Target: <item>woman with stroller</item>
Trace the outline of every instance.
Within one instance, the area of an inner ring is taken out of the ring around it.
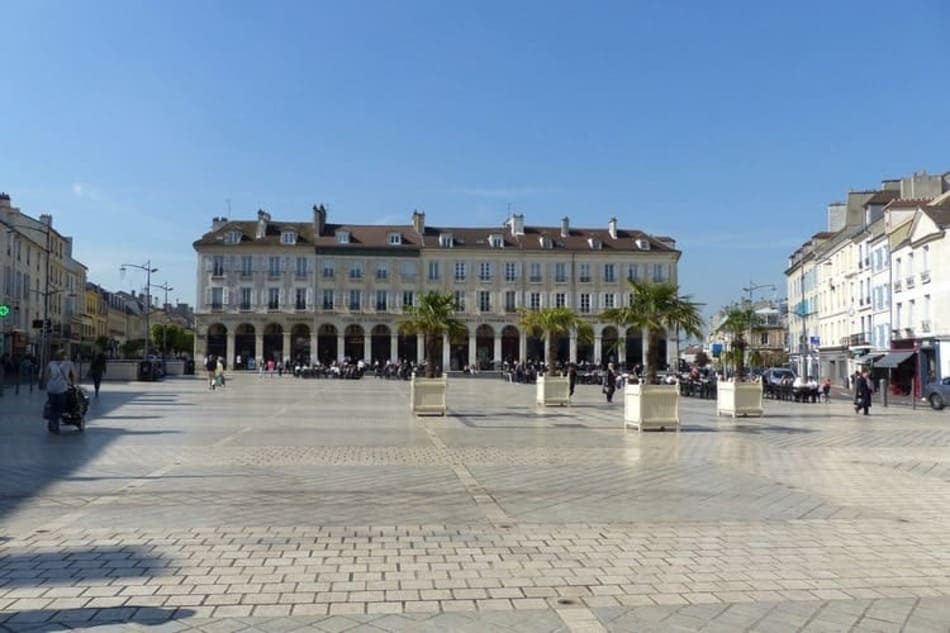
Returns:
[[[49,408],[48,429],[58,434],[60,430],[60,424],[67,402],[67,391],[76,381],[76,371],[72,361],[68,360],[64,350],[60,350],[55,353],[54,359],[50,361],[46,369],[45,376]]]

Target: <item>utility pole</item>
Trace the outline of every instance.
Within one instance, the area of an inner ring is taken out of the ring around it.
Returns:
[[[169,286],[167,281],[160,285],[156,283],[153,287],[163,290],[164,294],[163,311],[165,316],[162,333],[162,355],[163,371],[165,368],[165,358],[167,351],[167,338],[168,316],[168,292],[174,290],[174,288]]]
[[[148,361],[150,330],[150,321],[149,317],[151,309],[151,299],[150,290],[152,286],[150,279],[153,272],[157,272],[158,268],[152,268],[149,258],[144,265],[132,264],[121,264],[120,271],[124,273],[126,268],[134,268],[145,271],[147,276],[146,281],[146,300],[145,323],[144,360]]]

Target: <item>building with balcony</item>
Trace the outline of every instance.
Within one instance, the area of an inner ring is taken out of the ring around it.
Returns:
[[[259,211],[256,220],[245,221],[214,218],[211,230],[194,243],[197,255],[196,357],[212,354],[224,356],[229,362],[267,359],[325,363],[347,359],[371,361],[421,360],[422,341],[399,333],[398,323],[408,307],[416,305],[420,295],[428,291],[452,292],[468,335],[461,341],[443,341],[439,355],[443,366],[455,370],[468,366],[492,367],[503,361],[543,360],[544,346],[518,327],[518,310],[553,306],[573,308],[595,328],[593,342],[579,341],[574,335],[559,342],[558,360],[583,360],[600,363],[616,358],[616,349],[626,349],[625,363],[641,363],[644,345],[639,331],[618,332],[614,326],[597,321],[598,312],[629,301],[627,279],[677,282],[677,265],[680,255],[672,239],[618,226],[613,217],[601,228],[574,228],[566,217],[559,227],[527,226],[522,215],[514,215],[501,227],[444,227],[427,225],[424,213],[414,211],[409,224],[383,226],[328,223],[326,208],[314,206],[312,222],[273,221],[268,212]],[[662,344],[668,362],[676,358],[675,334]],[[617,345],[622,335],[627,345]]]

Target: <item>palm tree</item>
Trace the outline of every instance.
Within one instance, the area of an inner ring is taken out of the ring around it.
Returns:
[[[617,351],[617,356],[618,366],[622,367],[626,359],[625,350],[626,334],[626,330],[631,320],[630,310],[629,307],[615,307],[606,309],[597,316],[599,320],[610,324],[616,327],[618,334],[617,342],[612,351]]]
[[[465,335],[466,329],[460,320],[455,317],[456,309],[455,299],[451,294],[429,291],[420,296],[418,305],[410,307],[406,317],[398,323],[401,334],[422,336],[424,340],[425,370],[425,378],[435,378],[435,361],[433,357],[436,341],[440,339],[444,334],[448,334],[450,340],[457,340]]]
[[[717,331],[732,335],[732,349],[734,353],[735,372],[736,380],[741,381],[744,375],[745,361],[745,351],[749,345],[745,335],[751,332],[759,323],[759,317],[751,306],[745,307],[733,307],[727,310],[725,317],[719,326]]]
[[[647,333],[647,354],[645,372],[645,380],[647,384],[656,384],[657,375],[659,340],[671,330],[682,331],[686,334],[698,337],[702,336],[702,319],[698,303],[693,302],[689,296],[680,296],[678,286],[671,283],[650,283],[638,280],[628,280],[631,290],[630,305],[624,309],[627,313],[626,325],[635,327]]]
[[[551,307],[538,310],[530,310],[522,308],[520,312],[520,324],[529,334],[545,339],[547,344],[546,359],[548,366],[548,376],[556,376],[555,366],[556,344],[559,337],[570,333],[572,329],[577,328],[582,335],[586,332],[585,325],[575,311],[568,308]]]

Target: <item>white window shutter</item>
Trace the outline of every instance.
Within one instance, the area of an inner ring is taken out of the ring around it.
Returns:
[[[310,310],[313,306],[313,292],[312,288],[306,288],[306,307]]]
[[[213,266],[213,261],[211,256],[204,256],[204,272],[212,272]]]
[[[222,305],[225,306],[229,306],[229,289],[230,288],[226,287],[222,289]]]
[[[205,301],[204,301],[206,306],[210,306],[212,303],[212,290],[209,286],[205,290]]]

